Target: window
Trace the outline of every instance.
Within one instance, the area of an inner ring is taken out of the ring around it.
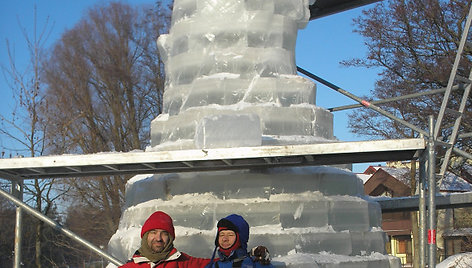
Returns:
[[[407,252],[407,241],[405,240],[398,240],[397,247],[397,253],[402,254],[406,254]]]
[[[396,252],[399,254],[410,254],[411,252],[411,238],[410,236],[402,235],[403,236],[398,236],[396,237],[397,241],[396,248]]]

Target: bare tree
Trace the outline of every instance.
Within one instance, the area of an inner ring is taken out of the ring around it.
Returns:
[[[355,20],[356,31],[365,37],[368,50],[367,59],[352,59],[343,63],[350,66],[371,67],[379,67],[383,70],[371,93],[374,99],[383,99],[446,87],[463,29],[471,0],[441,1],[437,0],[419,1],[404,0],[398,1],[381,1],[369,10],[364,11],[363,15]],[[351,114],[349,125],[352,132],[362,135],[389,138],[412,137],[410,129],[375,112],[365,109]],[[437,115],[442,101],[441,94],[400,101],[392,102],[380,106],[401,118],[422,128],[427,130],[428,122],[428,115]],[[459,70],[459,76],[468,77],[471,66],[470,59],[472,52],[472,47],[466,47],[464,52],[468,57],[469,61],[464,61]],[[470,132],[472,128],[471,122],[472,110],[469,104],[464,118],[465,126],[464,131]],[[471,146],[470,139],[460,139],[464,149],[470,151]],[[447,136],[451,129],[445,129],[441,136]]]
[[[46,140],[48,121],[40,116],[41,112],[47,105],[42,94],[43,85],[41,81],[42,76],[41,59],[44,50],[44,46],[52,27],[47,19],[42,29],[37,29],[36,6],[34,12],[34,22],[32,35],[18,22],[29,50],[29,65],[22,71],[17,66],[9,43],[6,39],[9,59],[9,66],[2,66],[3,73],[10,86],[16,105],[10,115],[0,115],[1,124],[0,133],[12,146],[2,148],[2,152],[9,151],[9,155],[17,157],[25,156],[34,157],[43,155],[46,149]],[[43,214],[48,215],[54,207],[54,202],[61,197],[61,193],[55,190],[55,179],[32,179],[24,181],[25,201]],[[44,264],[52,264],[44,258],[42,249],[44,248],[43,244],[46,238],[44,231],[44,223],[35,219],[34,244],[35,251],[34,256],[35,266],[40,268]]]
[[[159,34],[167,29],[169,20],[169,9],[158,3],[154,9],[135,8],[121,3],[111,3],[104,6],[98,5],[90,9],[87,15],[74,27],[65,33],[56,44],[45,64],[47,68],[45,79],[49,89],[44,95],[48,103],[48,109],[44,115],[57,123],[49,128],[50,135],[48,141],[54,149],[50,153],[91,153],[117,151],[122,152],[144,149],[149,143],[149,133],[150,121],[161,112],[164,84],[164,71],[155,42]],[[103,176],[105,177],[80,178],[67,180],[74,188],[73,204],[75,208],[82,207],[82,211],[87,211],[91,218],[101,219],[92,224],[103,232],[103,236],[107,239],[115,232],[121,213],[127,176]],[[89,231],[90,223],[86,226],[75,224],[76,232],[80,234]],[[92,239],[102,239],[92,235]]]

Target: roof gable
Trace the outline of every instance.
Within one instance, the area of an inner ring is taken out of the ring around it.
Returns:
[[[472,191],[472,184],[468,182],[468,180],[464,179],[463,176],[459,176],[455,174],[450,172],[446,172],[446,174],[441,182],[440,189],[441,192],[465,192]],[[381,170],[387,173],[394,178],[401,182],[408,187],[410,187],[410,172],[411,172],[409,168],[405,168],[385,167],[386,166],[376,167],[371,166],[363,173],[375,171],[372,176],[377,172]],[[419,175],[419,169],[416,169],[416,178],[418,181]],[[369,181],[367,179],[366,183]]]
[[[373,166],[370,166],[362,173],[366,174],[370,174],[370,175],[375,173],[377,170],[378,169]]]
[[[365,194],[372,196],[378,196],[383,194],[387,192],[393,197],[407,196],[410,195],[410,187],[394,177],[384,170],[380,168],[368,179],[364,185],[364,190]]]

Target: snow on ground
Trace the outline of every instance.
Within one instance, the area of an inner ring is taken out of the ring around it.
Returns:
[[[467,252],[469,253],[464,253],[451,256],[446,259],[442,262],[437,265],[436,264],[436,268],[468,268],[472,267],[472,252]]]
[[[272,263],[276,266],[280,261],[286,265],[301,264],[314,264],[312,265],[331,263],[329,264],[340,263],[353,263],[360,262],[365,263],[365,259],[376,260],[384,260],[390,257],[389,256],[374,252],[368,255],[358,256],[350,256],[333,254],[328,252],[320,252],[319,254],[297,253],[295,253],[295,250],[287,255],[282,257],[276,257],[272,259]],[[312,267],[317,267],[316,265]]]
[[[295,254],[295,250],[287,255],[282,257],[276,257],[272,258],[271,263],[276,267],[285,267],[288,265],[302,265],[303,267],[318,268],[318,265],[329,264],[338,264],[347,263],[355,265],[356,262],[365,263],[365,260],[368,259],[373,261],[378,260],[383,260],[388,259],[393,257],[382,254],[374,252],[369,255],[357,256],[352,256],[338,255],[327,252],[321,252],[318,254],[296,253]],[[110,263],[105,268],[115,268],[118,267]],[[462,267],[461,265],[456,267]],[[468,265],[463,267],[469,267]],[[452,267],[450,266],[444,266],[447,267]],[[395,261],[391,260],[393,262]]]

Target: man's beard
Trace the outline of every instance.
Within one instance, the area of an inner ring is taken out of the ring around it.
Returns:
[[[155,239],[154,238],[151,242],[151,247],[150,245],[151,250],[155,253],[160,253],[165,248],[166,244],[164,241],[158,241]]]

